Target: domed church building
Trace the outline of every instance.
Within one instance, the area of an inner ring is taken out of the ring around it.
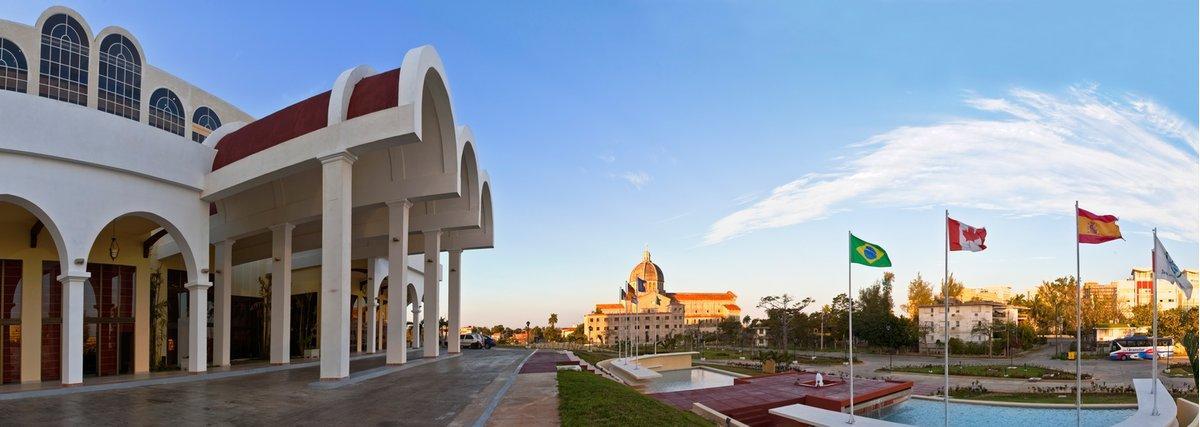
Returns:
[[[617,303],[597,303],[593,312],[584,317],[584,329],[589,341],[593,343],[606,344],[633,339],[645,343],[656,342],[672,336],[695,332],[713,332],[720,321],[730,317],[740,318],[740,308],[736,303],[737,296],[731,291],[716,293],[690,292],[667,292],[665,288],[665,277],[660,266],[652,262],[650,252],[645,250],[642,259],[629,273],[627,298]],[[644,290],[637,289],[639,282],[643,284]]]

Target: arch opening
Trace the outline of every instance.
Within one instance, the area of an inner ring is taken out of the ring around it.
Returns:
[[[80,105],[87,105],[88,90],[89,56],[90,47],[89,36],[80,22],[66,13],[59,13],[49,17],[43,24],[41,38],[40,79],[39,96]]]
[[[101,41],[98,55],[99,73],[97,92],[97,106],[99,110],[136,121],[140,119],[141,84],[142,77],[141,59],[136,46],[130,39],[120,34],[109,34]]]
[[[62,299],[60,295],[52,293],[52,285],[58,283],[54,271],[59,269],[60,260],[67,258],[58,226],[41,210],[26,199],[5,195],[0,197],[0,229],[7,238],[0,242],[0,360],[0,383],[18,383],[23,380],[58,379],[59,365],[48,366],[35,360],[22,360],[23,347],[29,345],[41,347],[42,354],[59,352],[58,339],[61,333],[55,324],[47,325],[47,318],[60,317]]]
[[[18,45],[10,40],[4,38],[0,38],[0,90],[6,90],[19,92],[23,93],[27,92],[28,70],[28,65],[27,60],[23,52]]]

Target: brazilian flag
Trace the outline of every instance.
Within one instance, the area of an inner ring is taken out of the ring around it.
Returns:
[[[851,234],[850,237],[850,262],[873,267],[888,267],[892,266],[890,259],[886,251],[878,245],[862,240]]]

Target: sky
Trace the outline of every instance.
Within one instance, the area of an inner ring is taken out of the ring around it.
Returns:
[[[148,61],[260,117],[329,88],[341,71],[364,63],[380,70],[395,68],[410,48],[432,44],[444,59],[456,120],[473,128],[481,161],[492,177],[497,247],[463,254],[463,325],[540,325],[557,312],[560,326],[576,324],[597,303],[612,302],[646,246],[664,271],[667,291],[734,291],[747,314],[760,317],[759,298],[786,293],[825,304],[838,293],[872,284],[884,271],[855,265],[848,279],[846,231],[885,247],[894,263],[896,306],[904,303],[907,282],[918,274],[936,283],[943,271],[943,213],[988,231],[986,252],[949,254],[949,269],[968,286],[1011,285],[1018,291],[1075,271],[1073,203],[1096,213],[1118,215],[1126,240],[1081,247],[1083,279],[1103,282],[1124,279],[1133,267],[1149,265],[1154,226],[1181,268],[1196,268],[1200,195],[1197,153],[1198,10],[1196,1],[1129,2],[945,1],[783,2],[685,1],[528,2],[63,2],[83,14],[94,31],[119,24],[139,38]],[[31,25],[51,2],[0,0],[2,18]]]

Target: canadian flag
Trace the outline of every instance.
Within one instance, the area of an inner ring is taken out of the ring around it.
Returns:
[[[986,228],[976,228],[969,226],[951,218],[947,218],[947,227],[949,239],[949,251],[965,251],[977,252],[986,249],[985,241],[986,235]]]

